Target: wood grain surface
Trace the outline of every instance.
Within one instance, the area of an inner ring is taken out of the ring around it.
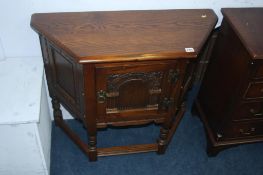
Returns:
[[[221,10],[226,20],[230,23],[244,45],[250,54],[252,58],[257,59],[263,59],[263,39],[262,35],[263,29],[263,8],[226,8]]]
[[[260,34],[262,31],[262,8],[241,8],[239,9],[236,8],[232,9],[223,9],[222,11],[224,16],[217,39],[216,39],[214,48],[211,55],[211,59],[209,63],[196,100],[193,111],[198,112],[201,119],[207,132],[207,152],[209,156],[215,156],[222,150],[241,144],[263,141],[263,115],[262,111],[263,101],[263,60],[260,60],[260,56],[263,52],[262,37]]]
[[[210,33],[215,25],[217,18],[213,11],[209,9],[189,9],[185,10],[169,10],[135,11],[87,12],[54,13],[42,14],[33,14],[31,20],[31,25],[34,30],[43,35],[54,44],[65,51],[80,63],[91,62],[128,61],[141,60],[155,60],[156,58],[171,59],[182,57],[192,58],[196,58]],[[195,52],[186,52],[184,48],[193,48]]]

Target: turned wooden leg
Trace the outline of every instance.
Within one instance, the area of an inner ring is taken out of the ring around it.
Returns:
[[[87,130],[88,130],[88,145],[83,142],[67,125],[63,122],[62,112],[60,108],[60,104],[58,100],[54,98],[52,98],[52,103],[54,119],[56,126],[58,126],[75,142],[88,156],[90,161],[96,161],[97,159],[96,137],[96,126],[90,125]]]
[[[157,142],[158,143],[158,147],[157,154],[164,154],[169,143],[169,138],[168,140],[170,130],[172,125],[173,119],[172,114],[173,116],[175,112],[173,113],[171,112],[169,116],[163,124],[160,130],[160,133],[159,138]]]
[[[160,130],[160,135],[158,141],[158,149],[157,153],[160,154],[164,154],[166,150],[167,144],[168,144],[167,139],[169,131],[169,130],[164,128],[163,126]]]
[[[89,155],[89,160],[92,161],[97,161],[97,150],[96,143],[97,145],[97,140],[96,136],[89,136],[88,147],[89,153],[88,157]]]
[[[60,104],[58,100],[54,98],[52,98],[52,99],[51,103],[52,101],[53,113],[55,124],[57,126],[59,125],[57,124],[63,120],[62,116],[62,112],[60,108]]]

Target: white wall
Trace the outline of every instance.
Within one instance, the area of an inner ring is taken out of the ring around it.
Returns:
[[[263,6],[263,0],[198,0],[129,0],[0,0],[0,20],[1,24],[0,31],[0,37],[6,58],[7,57],[41,56],[39,44],[37,35],[30,28],[30,17],[32,13],[43,12],[73,11],[86,11],[109,10],[143,9],[162,9],[185,8],[213,8],[220,17],[221,20],[220,7],[233,7],[256,6]]]
[[[213,8],[219,17],[219,25],[222,18],[220,11],[220,8],[225,7],[248,7],[259,6],[263,7],[263,0],[0,0],[0,25],[1,23],[0,32],[0,60],[6,57],[28,57],[41,56],[40,48],[37,34],[30,28],[30,20],[31,14],[39,12],[48,12],[71,11],[86,11],[121,10],[156,9],[199,8]]]
[[[4,50],[2,45],[1,38],[0,39],[0,62],[2,59],[3,61],[5,57],[4,54]]]
[[[35,132],[36,124],[34,123],[29,123],[25,124],[18,124],[0,125],[0,131],[1,135],[0,136],[1,140],[0,149],[0,175],[47,175],[46,170],[43,164],[42,158],[40,152],[43,151],[39,148],[39,144],[40,145],[37,132]]]
[[[41,93],[40,112],[39,121],[37,124],[37,128],[39,136],[39,142],[42,144],[39,144],[39,147],[41,147],[42,159],[44,169],[48,172],[50,171],[50,162],[51,144],[51,130],[52,126],[51,121],[50,115],[48,107],[48,104],[46,91],[46,87],[45,83],[42,84]]]

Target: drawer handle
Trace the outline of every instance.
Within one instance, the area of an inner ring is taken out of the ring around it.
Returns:
[[[251,108],[250,111],[250,113],[255,114],[255,109]]]
[[[256,117],[260,117],[263,116],[263,112],[258,112],[258,114],[254,108],[251,108],[249,111],[250,113]]]
[[[250,132],[245,132],[243,129],[239,129],[240,134],[245,135],[249,135],[253,134],[256,130],[254,127],[252,128],[250,128]]]

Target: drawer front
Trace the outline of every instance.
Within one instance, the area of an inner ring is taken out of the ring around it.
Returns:
[[[238,137],[251,137],[263,135],[263,122],[249,122],[247,123],[240,123],[236,124],[236,123],[232,125],[232,132],[228,135],[231,137],[237,138]]]
[[[252,79],[258,80],[259,79],[263,79],[263,61],[258,60],[254,62],[252,68]]]
[[[251,120],[254,120],[263,119],[263,102],[249,102],[247,103],[243,102],[237,106],[234,113],[233,114],[233,121]]]
[[[148,62],[126,63],[102,64],[97,64],[96,69],[97,112],[100,120],[108,122],[112,122],[146,119],[145,117],[152,118],[163,118],[170,111],[167,111],[167,106],[176,103],[176,99],[179,95],[181,84],[184,74],[186,63],[185,61],[171,61],[169,62]],[[175,90],[178,92],[176,97],[172,97],[171,93]]]
[[[263,82],[249,82],[248,86],[244,94],[244,99],[262,99],[263,97]]]

